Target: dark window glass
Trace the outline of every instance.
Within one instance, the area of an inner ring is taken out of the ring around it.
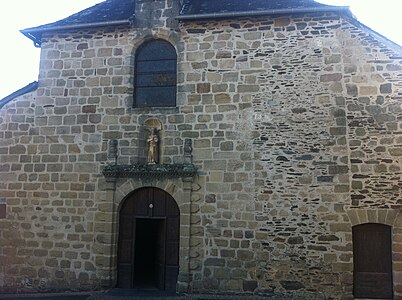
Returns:
[[[175,48],[167,42],[162,40],[153,40],[142,45],[137,51],[135,62],[135,96],[134,107],[151,107],[172,106],[176,106],[177,58]]]

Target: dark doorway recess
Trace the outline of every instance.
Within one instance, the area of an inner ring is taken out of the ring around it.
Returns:
[[[134,287],[141,288],[158,288],[163,289],[163,287],[157,284],[163,282],[164,270],[164,253],[165,220],[159,219],[145,219],[137,218],[136,222],[135,247],[134,251],[135,255],[134,260]]]
[[[356,226],[353,227],[353,245],[354,267],[354,294],[355,298],[386,299],[393,299],[392,257],[391,227],[386,225],[369,223]]]
[[[120,210],[118,254],[118,288],[153,289],[162,290],[170,292],[175,292],[179,268],[179,237],[180,215],[179,209],[174,199],[169,194],[162,190],[157,188],[142,188],[131,194],[124,202]]]

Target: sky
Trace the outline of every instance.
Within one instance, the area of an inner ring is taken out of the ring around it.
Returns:
[[[19,0],[3,1],[0,5],[0,34],[1,38],[0,47],[0,63],[1,67],[0,88],[0,100],[10,94],[32,82],[38,80],[40,49],[34,47],[33,42],[20,33],[19,30],[27,28],[41,25],[59,20],[93,5],[102,2],[102,0]],[[351,11],[359,21],[392,40],[402,46],[402,0],[316,0],[319,2],[332,5],[350,6]]]

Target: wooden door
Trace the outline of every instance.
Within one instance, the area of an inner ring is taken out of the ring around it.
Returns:
[[[166,220],[163,220],[163,222],[159,222],[158,227],[156,239],[156,251],[154,267],[155,269],[155,275],[156,285],[158,289],[164,290],[165,288],[165,283],[166,253],[166,235],[165,226]]]
[[[118,281],[117,285],[121,288],[132,288],[132,282],[134,267],[134,242],[133,238],[135,233],[135,220],[129,212],[133,210],[133,202],[126,201],[124,209],[120,212],[119,229],[119,234],[118,257]]]
[[[393,299],[392,265],[391,234],[391,227],[386,225],[369,223],[353,227],[353,244],[354,266],[354,297],[359,298],[384,299]]]
[[[173,202],[167,202],[166,211],[167,218],[166,219],[166,245],[165,268],[165,286],[166,290],[175,290],[176,286],[177,278],[179,271],[179,238],[178,229],[180,226],[180,218],[176,217],[177,213],[176,208]]]
[[[180,216],[179,209],[174,199],[167,193],[162,190],[155,188],[143,188],[136,191],[125,200],[120,211],[119,230],[118,259],[118,287],[125,288],[145,288],[154,287],[162,290],[175,291],[179,269],[179,238]]]

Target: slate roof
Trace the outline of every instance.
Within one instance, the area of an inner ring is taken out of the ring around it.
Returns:
[[[53,23],[48,24],[37,27],[38,28],[46,29],[54,27],[74,25],[78,24],[83,25],[91,23],[108,22],[123,20],[127,20],[131,18],[134,14],[135,10],[135,0],[108,0],[97,4],[91,7],[70,16],[66,18]]]
[[[35,81],[18,90],[9,95],[2,99],[0,99],[0,109],[8,103],[14,99],[18,97],[28,93],[34,91],[38,88],[38,83],[39,82]]]
[[[198,18],[205,18],[224,17],[225,14],[231,13],[235,16],[240,14],[245,15],[255,15],[261,12],[273,14],[288,12],[313,11],[348,9],[347,7],[340,7],[321,4],[312,0],[180,0],[182,7],[180,15],[178,19],[182,20]],[[43,32],[60,30],[96,27],[98,26],[130,24],[133,20],[135,15],[135,4],[136,0],[107,0],[56,22],[22,30],[20,31],[29,38],[34,41],[35,46],[40,46]]]
[[[332,8],[336,7],[319,3],[312,0],[185,0],[181,13],[181,15],[204,14],[213,14],[233,12],[262,11],[273,10],[296,9],[304,9],[308,8],[312,9],[317,8]]]
[[[40,40],[43,32],[47,31],[74,28],[81,28],[99,26],[104,26],[108,24],[112,25],[116,25],[120,23],[124,24],[125,23],[129,24],[134,17],[135,11],[135,0],[107,0],[58,21],[36,27],[28,28],[20,31],[25,35],[40,45]]]

